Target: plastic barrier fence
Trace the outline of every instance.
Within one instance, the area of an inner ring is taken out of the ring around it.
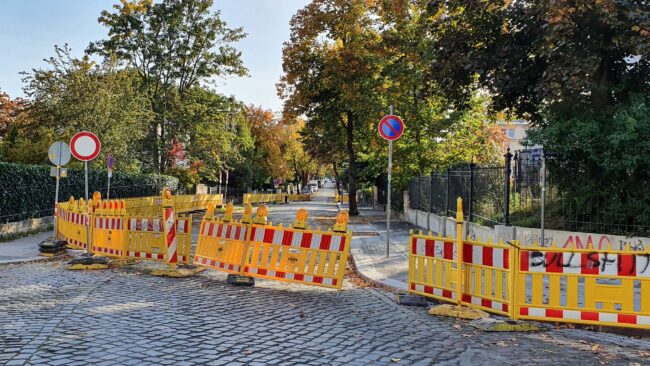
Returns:
[[[335,201],[339,203],[349,204],[349,194],[345,194],[341,195],[337,194],[335,196]]]
[[[463,305],[470,305],[488,311],[508,316],[512,310],[509,304],[513,289],[512,283],[513,279],[511,266],[514,251],[511,246],[500,243],[483,242],[464,240],[463,245],[463,292],[461,300]]]
[[[276,227],[269,225],[253,225],[251,230],[250,249],[245,262],[244,274],[255,277],[266,278],[287,282],[293,282],[340,289],[349,251],[351,233],[337,233],[330,231],[324,231],[307,229],[285,228],[280,225]]]
[[[421,235],[411,235],[411,244],[409,260],[409,286],[410,292],[425,296],[447,301],[457,299],[457,254],[456,245],[453,239],[441,237],[427,236]]]
[[[98,255],[122,258],[130,257],[157,260],[165,260],[172,265],[178,262],[190,263],[192,216],[176,216],[173,200],[169,192],[169,200],[144,198],[137,202],[151,202],[157,210],[149,210],[155,213],[149,216],[139,217],[127,211],[128,204],[126,200],[101,201],[101,197],[96,193],[95,201],[91,200],[89,205],[84,204],[83,198],[76,202],[72,197],[69,202],[57,204],[57,236],[67,242],[74,249],[86,249],[87,235],[89,230],[92,244],[91,252]],[[214,205],[209,194],[205,196],[186,200],[186,209],[200,205]],[[162,214],[166,214],[167,222],[173,223],[172,228],[164,224]],[[131,202],[138,201],[132,198]]]
[[[218,207],[223,206],[223,196],[220,194],[209,195],[211,194],[198,194],[196,195],[183,195],[173,196],[172,198],[176,213],[180,213],[201,210],[205,210],[210,203]],[[162,208],[162,197],[151,196],[153,197],[141,197],[124,199],[126,205],[126,209],[129,214],[135,216],[147,216],[160,215]]]
[[[87,249],[87,233],[90,218],[87,212],[87,208],[82,198],[81,200],[77,201],[71,200],[72,201],[59,204],[57,208],[57,227],[58,235],[61,239],[66,241],[68,245],[76,249]]]
[[[229,273],[296,283],[333,288],[340,290],[350,248],[351,232],[347,231],[347,212],[340,212],[334,229],[323,230],[310,228],[306,226],[307,211],[300,210],[296,221],[292,227],[274,226],[266,223],[266,206],[260,206],[253,224],[250,224],[250,204],[244,212],[245,224],[241,221],[231,221],[232,209],[226,211],[226,219],[215,219],[209,209],[201,225],[194,263],[203,266]]]
[[[284,198],[283,199],[283,194],[243,194],[243,202],[245,205],[248,204],[273,203],[279,203],[283,202]]]
[[[244,256],[247,250],[247,244],[250,225],[246,225],[239,222],[225,222],[221,219],[213,218],[202,221],[194,259],[194,264],[203,266],[235,274],[242,274]]]
[[[459,198],[458,206],[457,225],[458,238],[454,239],[412,233],[409,263],[409,292],[480,309],[514,318],[650,329],[650,249],[645,252],[633,251],[628,248],[622,251],[566,248],[533,246],[521,248],[516,242],[510,244],[475,241],[462,238],[462,202]],[[459,264],[462,271],[458,272]]]
[[[166,246],[162,217],[152,218],[145,218],[131,217],[128,221],[128,229],[126,235],[124,253],[124,257],[148,259],[162,261],[167,260],[167,244]],[[176,230],[178,262],[186,263],[190,263],[191,233],[191,225],[192,217],[190,216],[176,219]]]
[[[126,230],[125,229],[127,219],[122,215],[112,215],[108,214],[93,215],[92,240],[92,251],[103,255],[121,257],[125,255],[124,247]]]
[[[516,290],[514,301],[516,318],[627,327],[650,328],[650,252],[642,253],[627,251],[569,249],[541,247],[519,249],[518,263],[515,280]]]
[[[281,193],[277,194],[243,194],[243,203],[246,204],[276,203],[282,203],[285,201],[285,197],[289,201],[297,202],[302,201],[311,201],[311,195],[307,194],[292,194]]]

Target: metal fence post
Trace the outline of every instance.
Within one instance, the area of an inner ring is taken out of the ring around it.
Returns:
[[[430,176],[429,193],[429,212],[432,213],[433,213],[433,186],[434,172],[432,171]]]
[[[449,215],[450,209],[450,198],[451,200],[450,193],[450,172],[451,172],[450,168],[447,168],[447,180],[446,199],[446,206],[445,217]]]
[[[422,202],[421,182],[421,177],[419,174],[417,179],[418,195],[418,201],[417,210],[421,210]]]
[[[510,226],[510,184],[511,164],[511,160],[513,155],[510,152],[510,148],[508,148],[506,154],[504,154],[505,161],[504,178],[504,226]]]
[[[468,205],[469,217],[468,221],[471,222],[473,219],[473,212],[474,206],[473,208],[474,184],[474,169],[475,165],[472,161],[469,166],[470,170],[470,183],[469,200]]]

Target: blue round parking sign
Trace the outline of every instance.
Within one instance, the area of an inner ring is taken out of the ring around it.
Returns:
[[[385,139],[390,141],[398,139],[404,131],[405,125],[399,117],[392,115],[388,115],[382,118],[378,126],[378,130],[380,135]]]

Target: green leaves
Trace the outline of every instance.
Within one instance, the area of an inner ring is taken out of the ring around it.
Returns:
[[[55,179],[50,176],[50,166],[38,165],[25,165],[0,162],[0,222],[6,222],[17,221],[36,217],[49,216],[53,214],[55,191]],[[111,180],[111,198],[121,198],[159,195],[164,187],[170,187],[174,192],[178,192],[178,179],[169,176],[157,175],[134,174],[115,172]],[[67,178],[61,178],[59,197],[60,201],[66,201],[71,195],[77,199],[84,196],[84,169],[69,169]],[[99,170],[89,170],[89,190],[91,194],[95,191],[100,191],[105,197],[107,184],[107,175],[105,171]],[[96,166],[94,162],[90,166]]]
[[[218,12],[211,12],[212,0],[166,0],[154,3],[148,0],[125,1],[115,7],[115,12],[104,11],[98,21],[109,28],[109,39],[91,43],[86,52],[99,54],[107,58],[116,57],[137,71],[154,114],[147,138],[150,153],[143,157],[153,171],[161,172],[174,166],[167,153],[191,123],[178,113],[192,88],[200,87],[200,83],[216,77],[231,75],[245,75],[247,71],[243,64],[240,53],[231,44],[246,36],[242,28],[229,29]]]

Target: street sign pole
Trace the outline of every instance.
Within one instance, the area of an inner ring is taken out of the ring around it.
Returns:
[[[55,242],[57,239],[58,203],[59,199],[60,179],[63,171],[62,167],[69,162],[71,155],[69,146],[65,143],[60,141],[56,141],[48,148],[48,157],[54,166],[51,172],[55,178],[55,191],[54,214],[54,229],[53,236]]]
[[[390,233],[391,201],[392,164],[392,159],[393,141],[401,137],[405,129],[404,124],[400,117],[393,115],[393,105],[390,105],[390,114],[383,117],[378,124],[378,131],[380,136],[389,142],[388,164],[387,175],[387,194],[386,209],[387,221],[386,225],[387,229],[386,242],[386,257],[390,257]]]
[[[388,158],[387,181],[387,210],[386,208],[387,216],[387,225],[386,248],[386,257],[388,258],[390,254],[389,250],[390,248],[390,231],[391,197],[391,190],[392,168],[392,145],[393,141],[389,139],[389,153]],[[393,105],[390,105],[390,115],[393,115]]]
[[[88,161],[95,159],[98,156],[101,149],[101,142],[97,136],[87,131],[82,131],[73,136],[70,142],[70,149],[72,154],[79,160],[84,162],[85,184],[85,201],[87,205],[86,210],[86,226],[86,244],[87,248],[86,255],[87,259],[91,257],[92,247],[90,230],[92,226],[90,221],[91,219],[91,215],[92,205],[89,205],[88,168]]]
[[[542,148],[541,161],[540,175],[541,197],[541,225],[540,245],[545,247],[545,176],[546,172],[545,161],[545,156],[544,151]]]
[[[114,164],[114,159],[112,154],[108,154],[108,165],[107,190],[107,194],[106,199],[109,200],[110,198],[110,183],[112,176],[112,172]]]
[[[58,209],[59,193],[60,167],[62,167],[58,164],[56,164],[56,168],[55,187],[55,201],[54,220],[53,237],[56,242],[57,239],[57,233]],[[62,144],[58,144],[57,149],[57,156],[61,156]]]
[[[87,208],[87,214],[88,226],[86,231],[87,235],[87,254],[86,252],[87,257],[90,257],[91,255],[90,226],[91,228],[90,221],[90,214],[88,204],[89,193],[88,184],[88,161],[84,161],[85,181],[85,201],[87,205],[86,210]]]

